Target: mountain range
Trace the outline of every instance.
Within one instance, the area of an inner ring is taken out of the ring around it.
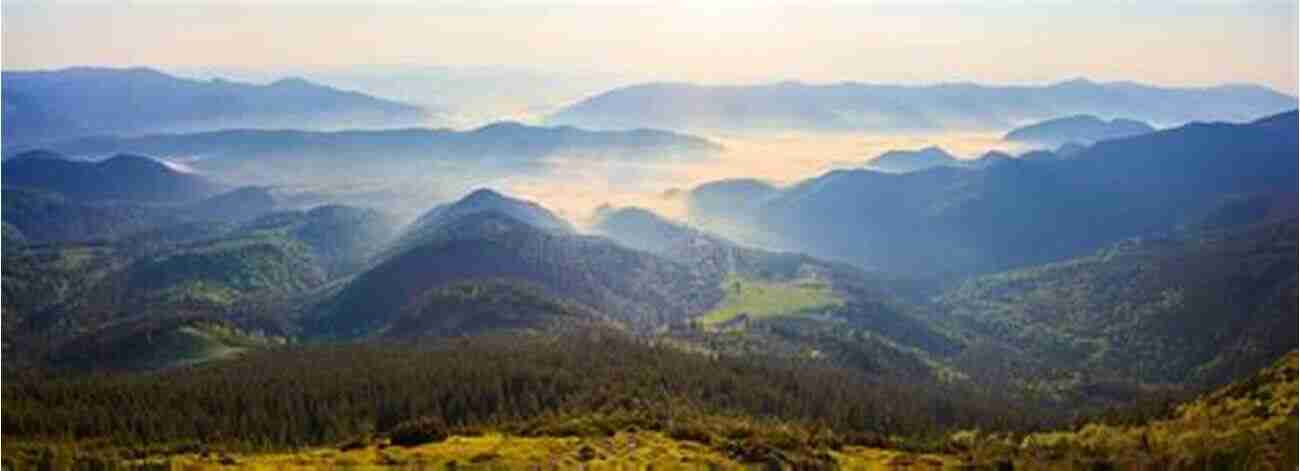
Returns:
[[[760,85],[700,85],[685,83],[650,83],[619,88],[590,97],[548,116],[547,123],[609,129],[645,127],[680,130],[787,130],[878,132],[954,130],[1007,130],[1020,123],[1082,113],[1106,116],[1126,116],[1164,125],[1200,120],[1244,121],[1295,108],[1297,98],[1258,86],[1236,85],[1196,88],[1172,88],[1125,82],[1096,82],[1080,79],[1040,86],[995,86],[961,83],[920,86],[884,85],[849,82],[823,85],[788,82]]]
[[[1175,89],[1075,81],[1044,87],[801,85],[717,87],[663,87],[664,96],[634,117],[705,128],[724,121],[746,129],[923,129],[990,126],[1082,112],[1140,117],[1168,127],[1158,131],[1132,122],[1067,116],[1016,131],[1007,137],[1058,147],[1014,155],[996,150],[964,161],[937,147],[888,152],[858,168],[836,170],[789,185],[744,178],[705,183],[685,193],[687,221],[675,220],[645,208],[601,206],[587,226],[576,226],[539,202],[484,187],[466,171],[495,166],[517,172],[564,159],[694,159],[723,150],[709,140],[665,130],[595,131],[504,122],[464,131],[425,129],[323,131],[238,129],[194,133],[80,137],[6,147],[3,164],[3,335],[5,468],[191,463],[349,466],[506,465],[502,455],[518,453],[574,467],[669,456],[684,466],[746,463],[788,469],[920,466],[1217,468],[1295,460],[1295,347],[1297,340],[1297,111],[1248,120],[1238,116],[1279,103],[1271,91],[1247,87]],[[397,177],[449,194],[451,179],[476,190],[368,208],[341,204],[322,177],[332,173],[370,193],[369,176],[392,188]],[[41,127],[75,129],[47,108],[24,108]],[[298,177],[293,197],[253,176]],[[294,448],[277,462],[230,452]],[[1177,123],[1204,114],[1244,121]]]
[[[131,137],[90,137],[44,143],[39,146],[5,146],[5,158],[37,149],[80,157],[99,157],[120,153],[161,156],[201,170],[245,179],[260,176],[302,177],[306,168],[309,175],[330,175],[354,178],[367,175],[395,173],[386,165],[400,165],[408,172],[426,173],[442,164],[475,163],[482,167],[502,166],[517,170],[525,170],[541,165],[540,159],[549,156],[637,159],[665,159],[714,154],[721,149],[717,144],[699,137],[663,131],[640,129],[628,131],[589,131],[571,127],[540,127],[511,122],[500,122],[465,131],[421,128],[324,132],[292,130],[228,130],[183,134],[160,134]]]
[[[1126,137],[1152,132],[1156,129],[1144,122],[1118,118],[1108,121],[1089,115],[1074,115],[1044,121],[1016,128],[1006,134],[1003,139],[1007,141],[1020,142],[1045,145],[1051,147],[1058,147],[1067,143],[1090,144],[1098,141]]]
[[[1243,196],[1293,193],[1297,162],[1291,149],[1296,146],[1296,113],[1292,111],[1244,124],[1196,123],[1143,135],[1099,142],[1066,159],[1016,159],[983,168],[940,167],[906,174],[888,174],[866,170],[838,170],[765,195],[758,199],[716,186],[702,186],[691,200],[693,220],[752,241],[895,272],[916,273],[970,273],[1051,261],[1079,254],[1128,236],[1163,232],[1186,224],[1198,224],[1224,205]],[[698,203],[717,199],[720,188],[734,201],[747,200],[748,204],[721,207]]]
[[[3,136],[7,145],[26,144],[91,135],[131,135],[236,128],[275,128],[324,129],[409,126],[425,123],[429,115],[419,107],[319,85],[299,78],[288,78],[261,85],[216,79],[202,81],[180,78],[149,68],[114,69],[110,68],[75,67],[65,69],[33,71],[4,71],[0,76],[3,82]]]

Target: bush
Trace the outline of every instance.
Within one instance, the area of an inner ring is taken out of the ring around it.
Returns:
[[[442,418],[438,417],[425,417],[405,422],[398,425],[388,434],[392,444],[400,446],[413,446],[440,441],[449,437],[451,432]]]

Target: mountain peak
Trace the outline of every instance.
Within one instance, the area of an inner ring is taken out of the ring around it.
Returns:
[[[269,85],[273,87],[298,88],[315,88],[320,86],[301,77],[287,77],[274,81]]]
[[[460,200],[460,202],[475,202],[498,201],[505,200],[508,198],[500,193],[489,188],[480,188],[473,191]]]

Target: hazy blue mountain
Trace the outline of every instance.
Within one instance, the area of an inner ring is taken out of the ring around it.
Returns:
[[[439,124],[460,128],[480,125],[498,120],[537,117],[592,94],[628,83],[627,79],[597,71],[542,70],[514,65],[451,66],[441,65],[390,65],[300,66],[285,64],[271,68],[255,68],[214,67],[167,69],[177,73],[202,78],[221,77],[258,82],[268,82],[284,76],[302,77],[317,83],[423,106],[432,113]]]
[[[985,168],[1007,162],[1017,158],[1032,158],[1036,156],[1027,154],[1016,157],[1001,151],[993,150],[985,153],[976,159],[960,162],[964,166],[978,168]]]
[[[226,128],[338,128],[411,126],[423,123],[427,117],[423,110],[414,106],[323,86],[296,78],[281,79],[264,86],[216,79],[205,81],[182,79],[148,68],[113,69],[109,68],[77,67],[44,71],[3,71],[3,136],[7,145],[30,143],[88,135],[127,134],[206,130]]]
[[[239,188],[203,199],[190,205],[186,210],[189,216],[201,220],[229,222],[238,222],[252,219],[276,209],[276,200],[267,187],[249,186]]]
[[[881,154],[867,163],[866,168],[891,173],[906,173],[941,166],[961,165],[959,160],[939,147],[932,146],[917,150],[892,150]]]
[[[618,88],[587,99],[549,116],[548,122],[596,128],[625,128],[646,127],[681,130],[700,129],[744,130],[789,129],[833,131],[905,131],[951,129],[1006,130],[1019,123],[1081,113],[1109,116],[1126,116],[1162,124],[1177,124],[1195,120],[1222,120],[1239,121],[1296,108],[1297,98],[1262,87],[1247,85],[1229,85],[1200,88],[1159,87],[1126,82],[1099,83],[1080,79],[1042,86],[993,86],[965,83],[914,86],[847,83],[816,85],[793,82],[746,86],[710,86],[681,83],[652,83]]]
[[[1004,140],[1009,141],[1039,144],[1055,147],[1068,143],[1089,144],[1103,140],[1126,137],[1153,132],[1155,128],[1146,123],[1135,120],[1118,118],[1107,121],[1091,115],[1074,115],[1044,121],[1017,128],[1004,135]]]
[[[164,161],[138,155],[120,154],[98,162],[71,160],[47,151],[31,151],[4,161],[0,168],[3,173],[3,185],[7,188],[19,187],[36,189],[58,193],[72,199],[84,201],[107,201],[111,200],[173,203],[196,199],[218,192],[222,186],[201,176],[178,170]]]
[[[1033,150],[1021,154],[1018,158],[1029,160],[1056,160],[1066,157],[1056,152],[1048,150]]]
[[[754,179],[728,179],[700,185],[691,190],[688,195],[688,209],[691,220],[713,214],[720,214],[731,212],[738,215],[747,213],[751,210],[756,208],[766,199],[779,193],[778,189],[770,183]]]
[[[1061,145],[1056,149],[1055,153],[1063,158],[1067,158],[1079,153],[1087,148],[1087,146],[1079,143],[1072,142],[1068,142]]]
[[[568,157],[661,159],[712,154],[720,149],[716,144],[698,137],[662,131],[643,129],[628,131],[590,131],[569,127],[539,127],[510,122],[501,122],[466,131],[422,128],[325,132],[290,130],[230,130],[184,134],[162,134],[133,137],[87,137],[45,144],[41,147],[71,156],[101,156],[127,152],[170,158],[200,170],[251,178],[269,175],[301,178],[305,175],[329,175],[354,179],[358,176],[393,173],[388,164],[402,165],[405,170],[396,173],[431,172],[441,162],[470,163],[505,166],[517,170],[539,165],[543,157],[561,155]],[[5,157],[27,150],[24,146],[6,147]]]
[[[888,270],[917,273],[982,271],[1069,257],[1130,236],[1166,231],[1183,224],[1199,224],[1229,201],[1245,195],[1295,193],[1297,132],[1295,111],[1244,124],[1200,123],[1117,140],[1102,141],[1066,160],[1016,159],[982,169],[943,167],[901,175],[859,170],[835,171],[787,188],[747,215],[738,207],[702,214],[700,219],[744,224],[785,243],[785,248]]]

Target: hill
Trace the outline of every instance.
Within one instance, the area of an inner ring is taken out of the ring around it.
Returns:
[[[1017,443],[1005,436],[967,432],[953,436],[968,462],[985,465],[1005,464],[1032,469],[1141,467],[1167,469],[1275,469],[1289,467],[1297,460],[1296,439],[1297,357],[1293,350],[1271,364],[1231,384],[1206,393],[1191,401],[1170,406],[1157,415],[1141,420],[1098,420],[1067,430],[1028,434]]]
[[[119,237],[155,227],[175,220],[166,209],[142,205],[125,203],[105,203],[97,204],[74,201],[55,193],[23,189],[11,189],[7,187],[3,191],[3,218],[6,225],[17,231],[29,242],[57,241],[71,241]]]
[[[1039,122],[1017,128],[1007,133],[1002,139],[1009,141],[1030,143],[1056,147],[1071,143],[1087,145],[1099,141],[1132,136],[1153,132],[1155,128],[1144,122],[1118,118],[1107,121],[1091,115],[1074,115]]]
[[[761,85],[711,86],[682,83],[652,83],[622,87],[586,99],[549,116],[547,122],[597,128],[629,128],[646,127],[681,130],[773,130],[785,129],[826,131],[912,131],[945,129],[986,130],[1006,130],[1019,123],[1082,113],[1110,116],[1127,116],[1151,122],[1178,124],[1199,120],[1221,120],[1242,121],[1295,108],[1297,98],[1258,86],[1223,86],[1200,88],[1169,88],[1125,82],[1100,83],[1079,79],[1047,85],[1023,86],[993,86],[963,83],[916,86],[867,84],[851,82],[821,85],[787,82]]]
[[[179,202],[193,200],[219,192],[222,186],[200,175],[179,171],[164,161],[138,155],[121,154],[96,162],[72,160],[48,151],[33,151],[20,154],[4,161],[0,168],[3,173],[3,183],[6,188],[28,188],[58,193],[74,200],[91,201]]]
[[[794,253],[776,253],[744,247],[720,237],[665,220],[651,212],[634,207],[605,211],[592,229],[622,244],[688,265],[694,273],[722,289],[723,298],[705,312],[697,313],[688,329],[673,329],[667,337],[701,350],[730,355],[774,355],[839,364],[882,375],[927,376],[936,373],[921,360],[944,357],[962,348],[962,344],[929,324],[919,307],[929,290],[928,283],[871,272]],[[813,358],[808,358],[807,351],[820,352]]]
[[[682,320],[712,304],[721,296],[718,289],[690,271],[689,267],[642,252],[627,249],[603,239],[546,231],[495,211],[473,212],[448,221],[424,238],[406,247],[357,277],[321,306],[322,316],[307,321],[311,328],[322,333],[352,336],[381,331],[407,309],[419,309],[411,304],[431,290],[453,282],[502,279],[528,283],[555,297],[575,301],[636,329],[648,329]]]
[[[1119,243],[1086,257],[970,279],[946,291],[939,299],[941,311],[980,347],[967,349],[953,360],[955,366],[985,380],[1029,381],[1048,394],[1092,389],[1098,399],[1110,392],[1122,396],[1125,382],[1157,384],[1220,384],[1261,368],[1296,345],[1296,219],[1285,220],[1228,229],[1191,230],[1166,237],[1141,238]],[[1015,361],[989,362],[995,352],[1014,353]]]
[[[35,71],[4,71],[0,76],[3,83],[3,136],[7,146],[95,135],[123,135],[236,128],[290,128],[391,127],[421,124],[428,119],[427,113],[418,107],[324,86],[296,78],[281,79],[265,86],[217,79],[203,81],[184,79],[146,68],[113,69],[109,68],[75,67],[66,69]]]
[[[437,233],[445,226],[460,217],[481,212],[497,212],[542,230],[564,234],[573,234],[577,232],[571,224],[535,202],[512,198],[490,189],[476,189],[460,199],[453,202],[435,206],[420,216],[405,229],[402,239],[396,246],[402,247],[425,240]]]
[[[97,350],[127,348],[115,341],[131,342],[140,337],[129,333],[159,332],[194,340],[197,336],[173,332],[192,321],[219,322],[237,330],[262,330],[281,337],[293,330],[283,321],[298,303],[297,298],[333,280],[344,278],[364,268],[378,249],[396,234],[397,224],[385,213],[342,206],[325,206],[306,211],[274,212],[244,224],[216,222],[183,222],[140,231],[114,240],[71,243],[31,243],[18,247],[6,246],[4,272],[5,330],[11,334],[5,345],[14,365],[34,364],[59,365],[85,355],[68,353],[93,344]],[[142,360],[122,364],[160,364]],[[166,357],[165,347],[151,352]]]

